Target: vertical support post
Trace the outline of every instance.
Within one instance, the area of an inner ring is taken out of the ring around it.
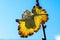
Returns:
[[[46,40],[46,33],[45,32],[46,24],[45,27],[43,23],[42,26],[44,38],[42,38],[42,40]]]

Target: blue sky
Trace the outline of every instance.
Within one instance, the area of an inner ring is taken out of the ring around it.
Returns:
[[[31,11],[32,7],[36,4],[35,1],[36,0],[0,0],[0,39],[2,40],[3,39],[7,39],[14,40],[12,39],[17,40],[41,40],[41,39],[43,36],[42,28],[36,33],[33,34],[35,35],[30,36],[27,38],[20,38],[20,36],[18,34],[18,29],[17,31],[18,27],[18,23],[14,20],[19,19],[21,19],[21,14],[27,9]],[[46,10],[48,15],[49,15],[49,19],[47,23],[46,21],[47,29],[46,27],[47,40],[55,40],[55,37],[58,35],[60,35],[60,0],[39,0],[39,2],[42,7],[42,8]]]

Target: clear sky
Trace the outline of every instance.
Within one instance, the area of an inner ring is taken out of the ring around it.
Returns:
[[[12,39],[17,40],[41,40],[41,39],[43,36],[42,28],[36,33],[33,34],[35,35],[30,36],[27,38],[21,38],[18,34],[18,29],[17,31],[18,27],[18,22],[17,24],[16,19],[21,19],[21,14],[27,9],[31,11],[32,8],[35,4],[35,0],[0,0],[0,40],[7,39],[14,40]],[[46,29],[47,40],[56,40],[56,36],[59,36],[60,34],[60,0],[39,0],[39,2],[42,7],[42,8],[46,10],[48,15],[49,15],[49,19],[47,23],[46,21],[47,28]]]

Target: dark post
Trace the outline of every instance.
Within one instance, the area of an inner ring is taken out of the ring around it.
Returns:
[[[42,40],[46,40],[46,36],[45,32],[46,24],[45,27],[43,23],[42,26],[43,30],[44,38],[42,38]]]

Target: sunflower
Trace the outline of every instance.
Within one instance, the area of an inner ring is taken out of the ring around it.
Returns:
[[[19,35],[22,37],[27,37],[32,35],[32,33],[33,35],[35,31],[36,32],[40,29],[41,25],[42,24],[46,22],[47,22],[48,18],[48,15],[47,15],[45,10],[41,8],[40,10],[38,7],[34,7],[36,8],[34,9],[36,13],[35,13],[34,17],[33,15],[30,16],[33,16],[33,20],[26,20],[22,19],[18,21],[19,25],[18,27]],[[33,11],[33,13],[34,13],[34,12]]]

